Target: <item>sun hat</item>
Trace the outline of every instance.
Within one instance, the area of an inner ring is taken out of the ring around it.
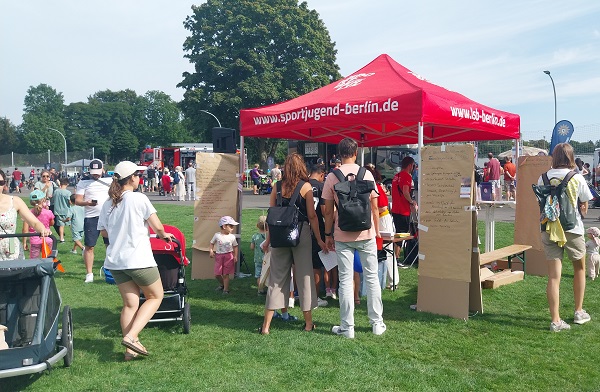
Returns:
[[[43,191],[39,190],[33,190],[35,191],[31,192],[29,196],[31,202],[32,201],[39,201],[45,198],[46,198],[46,194]]]
[[[89,173],[92,175],[102,175],[103,173],[103,162],[98,159],[94,159],[90,162],[89,167]]]
[[[227,224],[232,225],[239,225],[239,223],[234,220],[231,216],[224,216],[220,218],[219,222],[219,226],[223,227],[222,226]]]
[[[586,231],[587,234],[591,234],[594,238],[594,242],[595,242],[597,246],[600,246],[600,229],[596,227],[589,227]]]
[[[114,169],[114,176],[119,179],[123,179],[132,175],[139,171],[145,171],[147,168],[144,166],[139,166],[130,161],[121,161]]]

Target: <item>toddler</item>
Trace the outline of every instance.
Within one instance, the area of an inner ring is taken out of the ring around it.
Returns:
[[[229,216],[224,216],[219,220],[220,232],[215,233],[210,242],[209,250],[209,254],[211,258],[215,257],[214,274],[220,285],[215,290],[221,291],[225,294],[229,294],[229,288],[230,274],[235,273],[235,263],[237,262],[238,250],[238,244],[234,234],[232,234],[235,228],[239,223]]]
[[[267,289],[261,290],[260,283],[264,253],[260,245],[265,241],[266,237],[266,231],[267,227],[266,220],[266,216],[260,216],[257,223],[258,233],[253,234],[250,245],[250,249],[254,251],[255,277],[257,279],[258,295],[266,295]]]
[[[593,280],[600,275],[600,256],[599,252],[600,246],[600,229],[596,227],[591,227],[586,230],[589,239],[586,243],[586,263],[588,276]]]
[[[47,230],[54,224],[54,214],[49,209],[45,208],[46,196],[45,192],[38,190],[34,190],[30,195],[30,203],[33,207],[31,211]],[[30,258],[32,259],[39,258],[42,245],[42,238],[38,236],[29,237],[30,249]],[[34,233],[35,229],[29,226],[28,222],[23,222],[23,233]],[[45,240],[48,246],[52,247],[52,239],[46,236]],[[23,244],[24,250],[27,250],[27,237],[23,237]]]
[[[83,239],[84,229],[84,220],[85,212],[84,207],[75,205],[75,201],[76,195],[72,194],[70,197],[70,207],[64,222],[70,222],[71,228],[72,238],[74,243],[72,248],[71,253],[78,255],[77,248],[80,248],[83,252],[84,247],[81,241]]]

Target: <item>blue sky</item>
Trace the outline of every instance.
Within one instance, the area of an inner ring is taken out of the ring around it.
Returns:
[[[308,0],[309,7],[318,11],[338,49],[337,61],[343,75],[351,74],[384,52],[408,68],[431,81],[486,105],[519,114],[524,139],[549,137],[554,121],[554,99],[551,81],[542,70],[550,70],[556,86],[558,120],[568,119],[576,126],[575,140],[598,139],[597,127],[588,127],[578,135],[577,128],[600,123],[600,1],[582,0],[558,1],[527,0],[484,1]],[[66,103],[85,101],[89,95],[101,90],[134,89],[139,95],[151,90],[161,90],[180,101],[184,91],[175,87],[184,71],[191,71],[192,67],[183,56],[182,44],[188,34],[181,24],[197,1],[180,0],[172,1],[162,0],[128,1],[29,0],[0,2],[0,116],[6,116],[15,124],[21,124],[23,100],[28,88],[45,82],[64,94]]]

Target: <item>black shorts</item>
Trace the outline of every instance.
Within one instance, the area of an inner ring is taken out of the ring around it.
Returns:
[[[99,217],[93,217],[91,218],[84,218],[84,245],[88,247],[94,247],[101,232],[97,228]],[[108,238],[103,238],[104,245],[108,245]]]
[[[392,215],[396,233],[408,233],[409,231],[410,215],[406,216],[398,214],[393,213]]]
[[[252,178],[252,180],[254,184],[254,185],[258,186],[260,185],[260,181],[259,178]]]

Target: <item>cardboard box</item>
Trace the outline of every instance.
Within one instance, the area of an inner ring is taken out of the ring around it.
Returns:
[[[494,272],[489,269],[490,268],[484,267],[482,268],[480,268],[480,281],[482,282],[486,280],[494,275]]]
[[[523,271],[523,264],[521,260],[517,259],[513,259],[511,263],[511,267],[512,271]],[[508,268],[508,260],[504,259],[502,259],[496,261],[496,268],[499,270],[507,270]]]
[[[500,287],[504,285],[523,280],[524,276],[524,271],[515,271],[505,270],[495,274],[491,277],[482,282],[482,287],[485,289],[494,289]]]

